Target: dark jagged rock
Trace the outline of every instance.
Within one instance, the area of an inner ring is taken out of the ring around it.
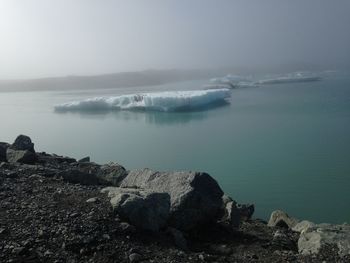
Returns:
[[[251,219],[253,214],[254,214],[255,208],[254,204],[238,204],[237,207],[239,211],[241,221],[247,221]]]
[[[100,184],[100,180],[98,178],[95,174],[84,173],[77,169],[68,169],[64,171],[60,171],[56,176],[58,177],[62,177],[65,181],[72,183],[86,185],[98,185]]]
[[[220,215],[222,204],[222,198],[223,192],[215,180],[206,173],[190,172],[158,172],[147,169],[131,171],[122,182],[119,186],[130,188],[139,188],[151,191],[169,193],[171,205],[170,212],[169,225],[181,230],[186,231],[204,224],[208,224],[216,221]]]
[[[104,181],[109,183],[114,186],[119,186],[123,179],[127,176],[127,172],[125,168],[122,166],[113,162],[111,163],[100,166],[100,168],[97,174],[100,179]]]
[[[174,228],[170,227],[167,229],[167,233],[172,237],[174,243],[179,249],[184,250],[188,250],[188,245],[187,241],[182,232]]]
[[[130,254],[128,258],[129,258],[130,262],[131,263],[136,263],[141,261],[142,260],[142,256],[140,254],[136,253],[131,253],[133,254]]]
[[[29,151],[33,153],[35,153],[34,147],[34,143],[32,143],[31,138],[25,135],[20,135],[15,139],[14,143],[8,148],[15,150],[24,150]]]
[[[80,163],[90,162],[90,157],[88,156],[86,157],[85,157],[77,161]]]
[[[86,185],[109,185],[118,186],[122,180],[127,176],[127,172],[124,167],[116,163],[112,163],[104,165],[100,165],[95,163],[87,162],[79,163],[76,166],[70,167],[64,171],[60,172],[57,176],[62,176],[63,179],[69,182],[74,183],[78,183]]]
[[[6,152],[9,146],[10,146],[9,144],[4,142],[0,142],[0,162],[5,162],[7,161],[6,156]]]
[[[55,165],[59,165],[63,163],[71,164],[76,162],[76,159],[69,157],[60,156],[53,154],[48,154],[44,152],[40,153],[37,153],[38,161],[38,162],[45,163],[49,163]]]
[[[223,221],[227,221],[233,228],[238,228],[240,225],[241,219],[240,212],[235,201],[231,201],[226,203],[224,209],[225,209],[225,213],[222,219]]]
[[[254,205],[252,204],[239,204],[230,197],[226,195],[223,195],[222,200],[222,212],[221,221],[226,222],[227,222],[234,228],[238,228],[241,222],[250,220],[254,212]]]
[[[297,251],[297,247],[295,242],[289,234],[289,231],[285,231],[285,229],[277,229],[274,234],[273,237],[272,241],[272,245],[276,247],[276,249],[290,250]]]
[[[34,149],[34,145],[29,137],[25,135],[19,135],[16,139],[14,143],[7,148],[6,153],[6,158],[8,162],[13,163],[19,162],[20,163],[33,164],[37,161],[37,157]]]
[[[6,157],[8,162],[13,163],[17,163],[15,162],[29,164],[33,164],[37,161],[37,157],[36,154],[30,151],[26,150],[14,150],[8,147]]]

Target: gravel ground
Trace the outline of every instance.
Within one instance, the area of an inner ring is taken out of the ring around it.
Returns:
[[[288,262],[350,262],[349,258],[339,259],[333,247],[325,249],[323,253],[314,257],[307,257],[299,255],[297,251],[298,234],[289,230],[267,227],[266,222],[256,219],[243,223],[238,232],[226,225],[220,224],[204,227],[185,235],[188,245],[188,249],[182,250],[175,245],[174,238],[166,229],[157,234],[144,232],[136,229],[127,223],[120,220],[113,212],[108,199],[106,195],[100,193],[101,186],[87,186],[67,183],[54,175],[72,165],[66,162],[43,162],[37,165],[12,164],[0,163],[0,262],[158,262]]]

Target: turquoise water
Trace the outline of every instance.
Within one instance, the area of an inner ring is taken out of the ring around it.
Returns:
[[[115,161],[123,165],[128,169],[148,167],[161,170],[195,170],[206,171],[218,180],[225,192],[240,202],[250,202],[256,205],[256,217],[267,218],[274,209],[282,209],[296,217],[308,219],[318,222],[350,223],[350,76],[330,77],[318,82],[286,84],[233,90],[229,105],[196,112],[165,113],[161,112],[126,112],[55,113],[52,105],[72,100],[104,95],[113,95],[147,91],[197,89],[207,81],[195,81],[158,86],[108,90],[98,90],[62,92],[34,92],[0,93],[0,116],[1,122],[0,141],[11,141],[20,133],[31,136],[36,146],[36,150],[68,155],[79,158],[89,155],[95,161],[101,163]]]

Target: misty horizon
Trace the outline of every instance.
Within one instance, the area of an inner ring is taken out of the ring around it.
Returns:
[[[210,70],[225,69],[263,70],[271,69],[300,70],[304,68],[288,65],[308,65],[306,69],[350,69],[350,34],[348,29],[350,2],[341,0],[335,2],[325,1],[303,1],[283,2],[270,0],[263,3],[258,1],[195,1],[180,2],[156,1],[107,1],[101,2],[92,0],[86,1],[25,1],[15,0],[0,2],[0,31],[2,38],[0,49],[0,79],[26,79],[69,76],[89,76],[122,72],[136,72],[153,69],[158,70],[178,69],[182,70],[201,69]]]

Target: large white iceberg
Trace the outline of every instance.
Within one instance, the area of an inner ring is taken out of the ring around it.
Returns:
[[[55,111],[83,111],[106,110],[142,110],[165,111],[193,110],[219,103],[225,103],[231,94],[229,89],[216,89],[214,90],[204,90],[182,91],[174,91],[151,93],[145,93],[124,95],[109,97],[98,97],[64,103],[55,106]]]

